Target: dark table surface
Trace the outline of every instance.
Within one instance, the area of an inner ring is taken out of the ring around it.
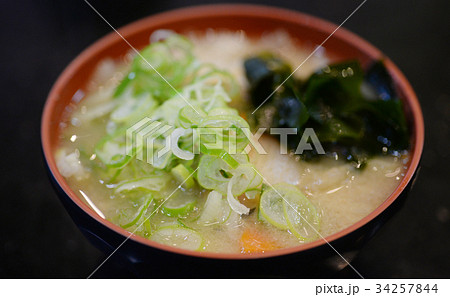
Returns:
[[[5,278],[16,277],[64,277],[85,278],[106,258],[84,238],[65,211],[54,192],[46,175],[40,149],[40,117],[46,97],[53,83],[67,64],[86,47],[112,30],[82,1],[24,1],[2,1],[0,5],[0,62],[0,83],[3,103],[0,109],[1,149],[2,162],[0,184],[1,197],[0,216],[0,276]],[[426,128],[426,140],[419,177],[404,206],[376,235],[362,250],[352,265],[366,277],[385,278],[450,277],[450,201],[449,197],[450,121],[450,38],[450,1],[369,0],[344,26],[374,44],[393,60],[405,74],[415,89],[422,105]],[[178,7],[211,2],[201,1],[92,1],[92,5],[116,28],[148,15]],[[362,1],[337,0],[319,1],[312,0],[294,1],[281,0],[275,1],[248,1],[295,9],[340,24]],[[97,271],[97,277],[125,277],[130,275],[112,261]],[[347,271],[335,277],[355,277]]]

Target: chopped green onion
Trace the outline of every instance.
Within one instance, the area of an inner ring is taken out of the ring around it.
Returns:
[[[228,115],[234,116],[238,116],[239,114],[237,110],[232,108],[224,107],[218,107],[212,109],[208,112],[208,116],[230,116]]]
[[[206,112],[200,107],[199,106],[195,107],[191,106],[184,106],[180,111],[178,117],[179,122],[180,126],[184,128],[188,128],[197,127],[201,122],[203,117],[207,116]]]
[[[317,238],[320,225],[320,217],[314,205],[295,187],[291,186],[293,191],[288,192],[287,190],[285,196],[283,193],[285,199],[283,204],[284,212],[290,231],[296,236],[303,241],[310,240]]]
[[[108,179],[120,181],[114,187],[114,195],[134,204],[131,210],[124,207],[126,221],[118,223],[126,229],[140,222],[152,202],[145,200],[145,204],[137,201],[143,197],[152,197],[153,202],[174,185],[173,180],[179,184],[184,182],[183,193],[171,198],[161,206],[161,213],[171,217],[186,217],[197,210],[197,200],[188,189],[194,188],[197,182],[202,189],[212,190],[198,219],[199,224],[203,225],[226,222],[233,211],[242,214],[248,214],[250,210],[235,198],[243,193],[256,197],[262,182],[244,150],[249,142],[247,137],[249,125],[239,114],[237,110],[227,105],[239,95],[239,86],[232,75],[209,64],[200,63],[193,55],[193,46],[186,38],[173,33],[164,40],[154,42],[134,57],[129,71],[115,90],[114,99],[106,112],[107,131],[109,135],[101,139],[95,147],[96,164],[102,171],[107,171]],[[192,249],[200,249],[202,240],[194,231],[179,224],[154,231],[148,220],[140,232],[149,237],[157,241],[166,241],[170,244]],[[161,156],[157,153],[170,144],[170,150]],[[136,205],[140,205],[138,212],[134,215]],[[185,241],[180,236],[193,237]],[[131,219],[129,214],[132,209],[134,213]],[[159,127],[170,127],[169,131]],[[201,130],[205,133],[196,134]]]
[[[200,250],[203,245],[203,238],[195,231],[191,229],[179,226],[166,226],[158,229],[151,235],[150,239],[160,243],[179,248],[190,250]]]
[[[125,191],[129,191],[137,189],[146,189],[152,191],[161,191],[167,184],[170,179],[169,179],[168,175],[154,175],[156,176],[146,177],[140,178],[123,182],[118,185],[115,190],[116,193],[120,193]]]
[[[234,196],[232,192],[233,182],[236,180],[233,176],[228,183],[227,188],[227,200],[232,210],[237,213],[241,215],[244,214],[249,214],[250,210],[250,209],[245,206],[238,201]]]
[[[262,218],[274,226],[280,229],[284,230],[288,229],[286,218],[285,218],[283,205],[284,205],[282,196],[280,196],[275,190],[269,189],[263,192],[260,200],[259,213]]]
[[[203,210],[197,222],[202,225],[208,225],[221,224],[227,221],[231,214],[231,209],[227,201],[223,199],[221,194],[216,191],[211,191],[208,196],[204,206],[203,205]]]
[[[274,188],[267,188],[262,194],[260,202],[260,215],[268,222],[278,228],[284,230],[289,229],[295,236],[304,241],[313,239],[317,237],[320,223],[320,218],[315,206],[305,197],[297,187],[286,183],[275,184]]]
[[[176,194],[168,199],[162,206],[162,212],[168,216],[173,217],[183,217],[187,216],[190,212],[194,210],[197,202],[193,196],[187,195],[184,193]]]
[[[173,175],[179,184],[184,183],[183,187],[187,188],[191,188],[195,186],[195,182],[192,175],[191,176],[192,172],[182,164],[179,164],[171,169],[172,176]]]
[[[140,220],[144,213],[149,207],[152,202],[153,202],[153,198],[152,194],[148,194],[145,199],[145,203],[140,207],[134,219],[133,219],[128,223],[121,225],[122,228],[126,228],[125,229],[137,224],[139,220]]]

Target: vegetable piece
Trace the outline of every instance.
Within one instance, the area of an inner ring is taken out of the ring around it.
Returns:
[[[163,244],[183,249],[192,250],[200,250],[203,246],[203,239],[200,234],[195,231],[191,229],[179,226],[167,226],[157,229],[150,237],[150,239]]]
[[[146,93],[150,93],[154,99],[163,100],[171,97],[177,93],[173,90],[181,87],[186,79],[190,77],[194,60],[192,52],[192,45],[184,36],[173,34],[163,41],[153,43],[146,47],[133,60],[130,72],[118,86],[114,95],[118,97],[128,88],[132,88],[135,95]],[[174,88],[168,87],[167,82],[168,84]]]
[[[90,175],[84,168],[80,160],[81,154],[80,150],[76,150],[71,153],[67,153],[65,149],[59,149],[56,153],[55,157],[58,169],[64,177],[68,178],[74,176],[77,180],[81,180],[86,178]]]
[[[251,163],[247,163],[245,164],[240,164],[239,167],[231,171],[235,180],[232,189],[232,193],[237,196],[242,194],[248,190],[255,189],[260,186],[262,182],[262,178],[260,174],[259,174]]]
[[[250,130],[249,124],[242,118],[236,115],[216,115],[214,116],[208,116],[203,118],[199,126],[204,131],[200,131],[200,142],[202,147],[206,147],[205,153],[210,154],[214,154],[214,149],[208,149],[208,146],[216,144],[221,142],[221,149],[229,152],[234,149],[234,153],[241,153],[247,145],[249,141],[243,129]]]
[[[208,225],[221,224],[227,221],[231,214],[231,209],[228,203],[222,196],[219,192],[215,191],[211,191],[208,196],[206,201],[203,207],[203,210],[197,222],[202,225]]]
[[[278,244],[268,238],[256,230],[249,228],[244,231],[240,239],[241,252],[246,253],[263,253],[267,251],[274,250],[281,248]]]
[[[228,165],[232,168],[236,168],[239,166],[239,162],[233,157],[237,155],[235,154],[232,155],[223,149],[217,148],[213,148],[210,146],[208,147],[205,143],[201,142],[200,145],[200,152],[203,154],[212,156],[217,157],[222,160]],[[215,131],[208,135],[212,135],[212,133],[216,133]]]
[[[250,93],[252,102],[254,106],[258,106],[263,103],[274,90],[279,85],[291,74],[291,67],[285,62],[269,53],[264,53],[260,55],[248,59],[244,61],[244,66],[247,78],[250,84]]]
[[[140,206],[137,212],[135,217],[129,222],[120,226],[123,228],[128,228],[132,226],[137,224],[139,222],[143,215],[153,203],[154,199],[153,200],[153,196],[150,192],[150,194],[146,195],[144,204]]]
[[[232,108],[222,107],[217,107],[212,109],[208,112],[208,116],[228,116],[226,115],[235,116],[239,116],[239,114],[237,110]]]
[[[193,178],[193,176],[191,176],[192,172],[192,171],[187,168],[182,164],[179,164],[171,169],[172,176],[173,175],[179,184],[183,183],[183,185],[182,186],[189,189],[195,186],[195,182]]]
[[[224,195],[226,195],[228,191],[227,189],[230,179],[235,176],[234,184],[232,186],[232,194],[236,196],[240,195],[247,190],[257,188],[263,181],[253,166],[248,161],[248,156],[245,154],[237,154],[233,156],[239,164],[238,168],[233,168],[222,159],[218,157],[207,155],[202,156],[200,160],[197,175],[197,181],[203,188],[217,191]]]
[[[317,122],[322,122],[328,118],[324,108],[328,108],[332,113],[341,112],[350,112],[357,109],[361,106],[361,100],[360,88],[364,78],[364,73],[358,61],[346,61],[346,62],[330,65],[322,69],[310,76],[303,88],[304,92],[303,97],[303,101],[310,111],[314,107],[315,113],[309,113]]]
[[[238,167],[239,166],[239,162],[235,160],[235,158],[231,156],[228,152],[224,151],[217,151],[218,155],[220,158],[221,159],[227,163],[230,167],[234,169]],[[207,151],[210,152],[211,154],[211,151]]]
[[[307,109],[301,100],[300,93],[298,89],[299,83],[292,77],[288,77],[291,73],[291,69],[289,65],[280,59],[270,54],[267,53],[251,58],[244,62],[247,77],[250,84],[250,93],[253,105],[258,108],[255,114],[251,118],[252,122],[260,127],[269,128],[293,128],[302,129],[309,117]],[[301,134],[296,135],[288,135],[288,142],[293,146],[299,143]],[[283,87],[280,87],[281,83]]]
[[[148,115],[154,120],[162,121],[172,126],[177,126],[178,118],[180,110],[186,106],[189,106],[186,101],[186,100],[179,96],[175,96],[171,98],[168,98],[160,105],[155,109],[153,113]]]
[[[229,73],[218,69],[214,66],[210,64],[205,65],[210,68],[208,72],[204,73],[201,72],[206,68],[198,69],[197,74],[195,81],[200,81],[208,85],[215,86],[221,85],[226,93],[232,98],[238,96],[239,92],[239,86],[236,81],[234,77]]]
[[[150,113],[155,109],[157,104],[150,94],[142,94],[136,97],[133,97],[132,94],[126,93],[121,98],[117,98],[119,101],[117,108],[110,114],[110,119],[116,123],[134,124]]]
[[[283,94],[276,96],[273,103],[277,111],[274,115],[272,121],[272,127],[279,128],[295,128],[299,131],[302,131],[306,122],[307,122],[309,118],[309,114],[307,109],[301,100],[296,96],[293,93],[289,95],[287,91],[284,91]],[[290,134],[287,136],[288,146],[294,148],[297,146],[300,141],[302,133],[298,133],[296,134]]]
[[[198,106],[195,107],[191,106],[185,106],[180,110],[178,118],[180,126],[184,128],[190,128],[197,127],[201,122],[203,118],[207,116],[206,112],[200,107]]]
[[[278,127],[289,128],[287,127],[301,129],[308,119],[309,118],[309,114],[305,106],[300,99],[294,96],[285,96],[276,101],[276,105],[278,112],[274,119],[274,126]]]
[[[199,105],[205,112],[209,112],[211,109],[221,107],[227,107],[227,103],[232,101],[231,99],[224,89],[220,83],[213,85],[209,85],[207,80],[202,80],[186,86],[183,90],[184,97]]]
[[[276,189],[283,197],[283,208],[285,217],[290,231],[296,236],[303,241],[310,240],[317,238],[320,225],[320,217],[314,205],[294,186],[287,184],[278,184]]]
[[[157,192],[162,190],[166,186],[170,179],[168,175],[154,175],[156,176],[145,177],[126,181],[119,184],[115,189],[115,193],[120,193],[125,191],[129,191],[139,189],[145,189]]]
[[[366,126],[366,130],[370,130],[372,134],[377,135],[376,139],[363,139],[368,142],[364,147],[371,147],[378,151],[385,150],[382,148],[387,148],[390,153],[407,149],[409,146],[409,137],[407,124],[404,112],[403,111],[403,105],[399,98],[394,98],[390,100],[378,100],[369,102],[370,107],[368,107],[369,112],[366,112],[367,119],[365,122]]]
[[[260,206],[260,215],[268,222],[278,228],[283,230],[288,229],[297,237],[302,240],[310,240],[317,237],[320,220],[318,213],[315,207],[295,186],[285,183],[280,183],[271,188],[269,188],[264,191],[261,197]]]
[[[120,129],[112,135],[107,135],[100,140],[96,145],[94,149],[95,153],[99,160],[109,167],[114,168],[122,168],[128,164],[133,158],[137,150],[133,150],[133,154],[126,155],[125,132],[127,132],[123,129]]]
[[[161,207],[163,213],[171,217],[183,217],[187,216],[190,212],[194,210],[197,202],[195,198],[191,195],[187,195],[184,193],[179,193],[181,194],[176,194],[168,199]]]
[[[284,212],[284,210],[282,192],[279,193],[275,190],[271,188],[266,188],[268,189],[264,190],[261,196],[259,208],[259,215],[265,220],[269,223],[278,228],[282,230],[288,229],[288,226]]]
[[[383,60],[378,60],[373,63],[368,69],[365,78],[366,86],[371,89],[373,98],[380,99],[386,101],[392,100],[397,97],[392,79],[384,65]]]
[[[228,182],[227,191],[227,200],[232,210],[240,215],[245,214],[245,215],[249,214],[250,210],[249,208],[239,202],[234,196],[232,192],[233,182],[237,179],[234,177]]]
[[[229,179],[228,174],[232,168],[225,162],[221,159],[217,157],[208,155],[203,155],[200,159],[199,166],[198,164],[197,179],[199,185],[206,189],[215,190],[223,194],[226,194],[226,185]]]

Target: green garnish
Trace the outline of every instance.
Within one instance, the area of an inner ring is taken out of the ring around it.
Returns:
[[[194,187],[195,183],[195,182],[192,176],[192,170],[190,170],[182,164],[179,164],[171,169],[172,176],[173,175],[179,184],[184,183],[185,188],[190,188]]]
[[[232,202],[234,210],[241,213],[244,208],[238,201],[236,196],[260,188],[262,180],[250,163],[244,150],[249,143],[247,136],[250,126],[239,114],[237,110],[227,105],[239,95],[239,88],[232,75],[209,64],[202,64],[194,57],[192,44],[184,37],[175,34],[162,41],[154,43],[142,50],[141,55],[137,55],[132,62],[130,70],[114,92],[114,107],[107,117],[107,135],[94,147],[97,157],[96,162],[103,171],[116,172],[105,175],[121,181],[113,186],[114,195],[127,199],[134,192],[148,193],[159,207],[157,214],[176,218],[180,217],[189,218],[196,211],[200,195],[186,195],[185,191],[195,191],[199,187],[219,193],[228,199],[214,197],[209,199],[201,216],[203,224],[224,222],[229,216],[231,211],[228,201]],[[182,227],[152,230],[152,223],[148,222],[144,226],[146,236],[150,235],[152,239],[157,240],[164,234],[175,240],[181,234],[197,237],[194,233]],[[130,228],[140,222],[143,215],[143,210],[148,208],[148,201],[141,198],[132,203],[139,211],[131,217],[128,211],[121,214],[122,227]],[[157,156],[157,152],[165,146],[170,134],[176,142],[178,149],[171,148],[164,156]],[[166,196],[182,183],[180,190],[164,203]],[[146,162],[150,157],[154,161],[144,166],[138,165]],[[129,127],[137,127],[130,134]],[[145,141],[152,138],[151,146]],[[162,132],[160,127],[170,127]],[[150,125],[145,118],[151,119]],[[146,169],[140,174],[141,167]],[[146,61],[155,68],[150,67]]]
[[[204,240],[199,233],[191,229],[183,227],[178,225],[162,227],[156,230],[150,237],[150,239],[160,243],[184,249],[193,250],[199,250],[202,248]]]
[[[304,241],[313,239],[317,237],[319,233],[320,222],[320,218],[315,206],[294,186],[286,183],[275,184],[273,188],[269,188],[262,193],[260,204],[260,214],[266,221],[280,229],[284,230],[287,229],[300,239]]]

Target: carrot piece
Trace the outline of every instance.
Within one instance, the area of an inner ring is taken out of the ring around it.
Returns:
[[[243,233],[240,240],[241,252],[244,253],[256,253],[260,252],[263,253],[266,251],[279,249],[280,247],[274,242],[268,238],[263,234],[259,233],[254,229],[246,229]]]

